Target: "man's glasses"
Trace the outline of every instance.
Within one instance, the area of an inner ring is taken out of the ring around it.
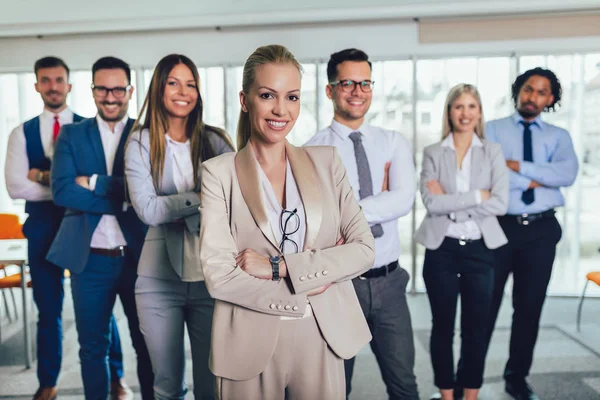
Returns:
[[[364,80],[359,82],[352,80],[341,80],[337,81],[328,83],[332,86],[338,86],[345,92],[351,92],[355,90],[356,86],[360,87],[363,92],[368,93],[372,91],[375,82],[370,80]]]
[[[293,240],[288,237],[295,233],[299,230],[300,224],[300,219],[297,213],[297,209],[291,210],[293,211],[283,210],[280,219],[280,228],[283,234],[281,242],[279,247],[281,252],[285,254],[284,250],[286,242],[290,244],[294,247],[295,251],[293,252],[297,253],[299,249],[297,243]]]
[[[91,84],[91,88],[95,97],[101,98],[105,97],[111,92],[113,93],[114,97],[119,98],[123,98],[131,88],[131,84],[125,87],[120,87],[108,88],[104,86],[96,86],[95,84]]]

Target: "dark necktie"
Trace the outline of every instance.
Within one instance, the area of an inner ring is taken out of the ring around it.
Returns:
[[[352,132],[349,136],[352,141],[353,141],[359,181],[359,193],[360,199],[362,199],[373,195],[373,187],[371,173],[368,160],[366,154],[362,141],[360,132]],[[375,238],[381,237],[384,233],[381,224],[377,224],[372,226],[371,227],[371,232]]]
[[[532,137],[531,127],[532,123],[523,121],[520,122],[524,125],[523,138],[523,161],[533,162]],[[534,203],[534,189],[526,189],[522,194],[521,198],[524,204],[528,205]]]

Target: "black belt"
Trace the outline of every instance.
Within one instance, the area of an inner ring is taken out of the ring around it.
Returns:
[[[445,240],[455,242],[462,246],[469,244],[479,243],[482,239],[469,239],[462,237],[460,238],[446,237]]]
[[[90,249],[90,253],[93,254],[100,255],[108,257],[124,257],[127,246],[119,246],[119,247],[112,249],[93,248],[92,246]]]
[[[381,267],[371,269],[359,276],[359,279],[365,280],[366,279],[381,277],[387,275],[399,267],[398,261],[396,261]]]
[[[554,217],[555,213],[556,213],[554,209],[550,209],[543,212],[539,213],[530,214],[526,213],[518,215],[506,215],[499,218],[515,220],[518,224],[523,225],[528,225],[532,222],[538,220],[546,218]]]

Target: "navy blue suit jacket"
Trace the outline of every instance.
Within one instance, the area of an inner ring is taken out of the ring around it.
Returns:
[[[58,232],[46,258],[53,263],[74,273],[81,273],[87,264],[92,236],[102,216],[106,214],[116,216],[130,251],[134,258],[136,267],[147,230],[147,226],[142,223],[131,206],[123,212],[125,199],[124,170],[124,145],[135,120],[129,119],[121,138],[114,161],[112,175],[107,175],[106,161],[100,133],[96,118],[90,118],[76,124],[67,125],[63,127],[56,144],[51,173],[52,182],[51,187],[55,204],[67,208]],[[76,177],[98,175],[94,192],[82,187],[75,182]]]

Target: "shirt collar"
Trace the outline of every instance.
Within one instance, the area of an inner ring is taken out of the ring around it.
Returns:
[[[96,118],[99,128],[101,131],[113,133],[113,132],[110,128],[108,122],[104,121],[100,116],[101,115],[97,114]],[[122,133],[127,122],[129,118],[127,114],[123,117],[123,119],[119,121],[115,124],[114,133],[120,134]]]
[[[73,119],[73,112],[67,107],[57,114],[45,108],[44,109],[41,115],[42,118],[54,121],[54,116],[57,115],[59,116],[59,121],[62,125],[63,124],[68,121]]]
[[[451,131],[447,136],[442,142],[442,147],[448,147],[455,151],[456,150],[454,145],[453,138],[453,134]],[[479,137],[478,138],[477,134],[473,133],[473,137],[469,148],[470,149],[474,147],[483,147],[483,143]]]
[[[521,122],[525,121],[523,117],[516,111],[512,114],[512,118],[515,124],[516,125],[521,126]],[[529,123],[532,125],[536,125],[540,128],[544,127],[542,126],[543,122],[541,118],[541,114],[540,113],[534,120]]]
[[[367,137],[368,131],[368,125],[365,121],[357,130],[352,129],[341,123],[335,120],[333,120],[330,126],[333,132],[339,136],[342,140],[348,139],[350,134],[353,132],[359,132],[364,136],[362,137]]]
[[[165,134],[167,145],[182,146],[190,147],[190,140],[188,137],[185,142],[178,142],[174,140],[167,134]]]

